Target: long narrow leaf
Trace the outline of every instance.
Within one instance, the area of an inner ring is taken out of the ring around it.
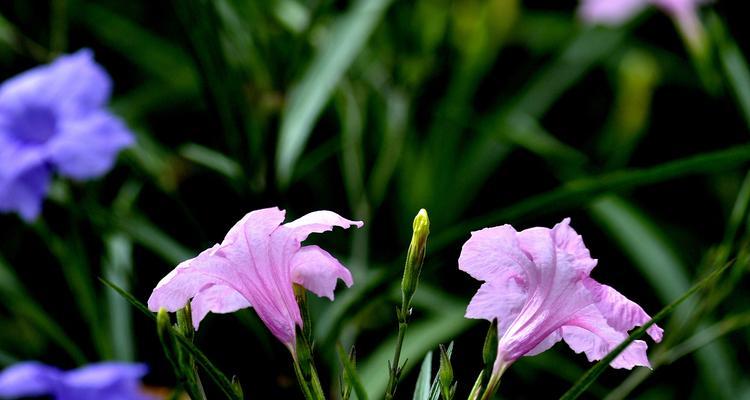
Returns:
[[[195,346],[192,342],[172,327],[175,337],[185,349],[194,357],[196,361],[229,399],[241,400],[242,396],[238,395],[234,388],[231,381],[216,367],[213,364],[202,351]],[[145,315],[155,322],[157,317],[142,303],[132,295],[106,279],[100,278],[101,282],[118,293]]]
[[[294,165],[301,154],[317,118],[328,101],[333,90],[354,59],[360,52],[382,17],[391,0],[359,0],[352,7],[335,25],[326,44],[318,53],[303,77],[293,90],[287,107],[282,118],[276,157],[277,177],[281,186],[287,185],[292,175]]]

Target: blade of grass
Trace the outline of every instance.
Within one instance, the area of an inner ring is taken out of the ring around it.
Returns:
[[[364,388],[361,378],[355,367],[350,360],[348,355],[340,343],[336,345],[336,349],[339,359],[343,366],[349,378],[350,378],[356,395],[359,400],[367,400],[368,398],[367,393]]]
[[[431,244],[432,251],[436,251],[461,238],[470,231],[493,224],[501,223],[534,213],[547,213],[588,202],[597,195],[609,192],[615,192],[653,184],[692,174],[715,172],[744,164],[750,160],[750,145],[742,145],[723,150],[696,155],[647,168],[622,170],[594,177],[577,179],[564,184],[552,191],[528,198],[516,204],[458,224],[436,235]]]
[[[674,311],[682,303],[710,283],[732,265],[729,263],[718,268],[695,284],[678,298],[658,312],[654,317],[642,326],[631,333],[629,337],[607,354],[603,359],[598,362],[583,375],[576,384],[563,394],[560,400],[572,400],[576,399],[587,390],[588,387],[608,368],[610,363],[635,340],[643,336],[647,329]]]
[[[432,364],[432,358],[433,352],[429,351],[426,356],[425,356],[420,368],[420,372],[418,376],[413,397],[413,400],[429,400],[430,396],[430,390],[432,378],[431,376]]]
[[[28,293],[11,268],[3,258],[0,258],[0,297],[12,312],[23,318],[28,319],[35,328],[45,335],[67,353],[73,360],[77,364],[84,364],[87,360],[83,352],[73,340],[66,334],[61,326],[47,314],[41,306],[33,300],[33,297]]]
[[[135,347],[133,341],[134,335],[131,310],[126,300],[114,293],[108,290],[106,298],[107,300],[110,334],[113,344],[113,354],[116,359],[126,361],[132,361],[135,357]],[[132,272],[132,242],[125,236],[121,234],[115,234],[105,238],[107,254],[103,270],[105,278],[128,291]]]
[[[302,78],[292,89],[288,103],[282,116],[277,150],[276,163],[277,179],[281,187],[285,187],[291,180],[295,164],[303,150],[316,120],[328,101],[332,92],[345,72],[362,49],[392,0],[358,0],[345,15],[339,17],[331,31],[329,39],[319,51]]]
[[[185,350],[191,354],[197,362],[222,391],[227,398],[235,400],[242,400],[242,396],[238,395],[231,381],[206,357],[204,353],[187,338],[174,328],[169,328],[173,330],[174,337],[178,340]],[[137,309],[153,321],[156,322],[156,317],[148,308],[131,294],[109,281],[103,278],[98,278],[102,283],[119,294]]]

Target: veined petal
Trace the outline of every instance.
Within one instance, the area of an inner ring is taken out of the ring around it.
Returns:
[[[600,360],[628,337],[627,333],[619,331],[609,325],[596,306],[592,305],[583,310],[570,320],[562,327],[563,339],[577,353],[584,352],[589,361]],[[651,367],[646,353],[647,347],[645,341],[637,340],[632,343],[616,358],[610,363],[611,367],[630,369],[636,366]]]
[[[584,285],[598,298],[596,305],[599,311],[606,320],[607,324],[613,328],[621,332],[627,332],[637,326],[641,326],[648,322],[651,318],[639,305],[631,301],[614,289],[606,285],[601,284],[589,278],[584,281]],[[654,341],[660,342],[663,336],[663,329],[654,323],[647,331]]]
[[[464,244],[458,261],[459,269],[469,274],[476,279],[481,281],[516,279],[521,278],[526,281],[531,278],[534,283],[536,274],[534,265],[527,255],[520,249],[516,231],[509,224],[497,227],[487,228],[471,233],[471,238]]]
[[[309,213],[295,220],[285,224],[285,226],[294,230],[294,235],[297,240],[303,241],[312,233],[320,233],[332,230],[336,226],[344,228],[348,228],[352,226],[359,228],[363,227],[363,222],[348,220],[333,212],[324,210]]]
[[[334,296],[334,292],[338,279],[343,280],[348,288],[354,283],[350,272],[335,258],[324,250],[317,246],[310,245],[302,247],[292,258],[292,276],[293,282],[301,285],[310,291],[321,297],[326,297],[333,301]]]
[[[223,285],[230,286],[241,282],[238,272],[233,269],[231,263],[225,258],[217,254],[220,246],[217,245],[201,253],[197,257],[185,261],[181,263],[158,283],[148,300],[148,308],[156,313],[161,307],[173,312],[185,307],[189,301],[201,291],[214,285]]]
[[[467,308],[465,316],[467,318],[492,320],[497,319],[498,323],[498,337],[504,335],[508,327],[516,318],[522,309],[527,298],[526,287],[525,283],[520,276],[516,279],[510,279],[503,281],[489,281],[484,283],[479,289],[472,299]]]
[[[197,331],[200,323],[209,312],[218,313],[229,313],[237,311],[241,309],[251,307],[251,305],[245,297],[234,289],[225,285],[214,284],[200,290],[193,298],[191,302],[191,313],[193,325]]]

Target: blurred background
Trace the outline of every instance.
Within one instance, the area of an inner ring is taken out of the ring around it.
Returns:
[[[432,222],[427,258],[405,342],[406,373],[398,395],[411,399],[417,367],[426,352],[453,340],[459,398],[467,394],[481,366],[481,349],[488,323],[462,318],[467,304],[479,283],[457,269],[458,255],[471,230],[508,223],[519,229],[553,225],[568,215],[599,263],[592,276],[638,302],[652,315],[686,291],[702,274],[730,261],[735,264],[717,283],[690,300],[661,324],[668,330],[664,344],[649,346],[655,370],[608,370],[584,398],[650,398],[729,399],[750,398],[750,317],[747,272],[749,177],[750,76],[743,54],[750,52],[745,8],[740,2],[718,1],[700,8],[709,50],[702,56],[689,52],[669,16],[653,8],[621,27],[590,27],[579,20],[576,1],[510,0],[336,0],[13,1],[0,2],[0,79],[4,80],[62,54],[89,47],[115,81],[111,107],[137,135],[137,146],[122,153],[115,169],[99,180],[81,183],[58,178],[38,220],[29,225],[13,214],[0,215],[0,367],[31,358],[66,368],[101,359],[139,360],[149,364],[148,385],[173,388],[176,380],[161,351],[153,322],[97,280],[104,276],[145,302],[156,283],[181,261],[216,243],[237,220],[253,209],[279,205],[290,219],[324,208],[366,222],[365,228],[311,237],[342,260],[354,272],[355,286],[338,288],[335,301],[312,299],[318,368],[335,398],[340,368],[334,344],[356,345],[358,368],[373,399],[382,396],[395,337],[400,275],[415,213],[426,207]],[[269,334],[251,309],[229,315],[209,315],[197,334],[196,343],[228,376],[238,375],[248,398],[300,399],[288,351]],[[504,377],[498,397],[518,399],[556,398],[591,365],[584,357],[559,344],[543,355],[521,359]],[[220,391],[204,378],[209,397],[221,398]]]

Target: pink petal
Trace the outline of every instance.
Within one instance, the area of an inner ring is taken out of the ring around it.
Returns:
[[[319,296],[328,298],[333,301],[334,296],[334,292],[338,279],[342,279],[349,288],[353,282],[351,274],[339,261],[327,252],[317,246],[309,245],[301,248],[292,259],[292,276],[293,282],[301,285]]]
[[[503,281],[490,281],[486,282],[481,286],[468,305],[465,317],[475,319],[498,320],[498,335],[502,336],[524,306],[527,296],[526,289],[526,283],[519,277],[516,279],[510,279]]]
[[[524,356],[532,356],[537,355],[549,349],[562,339],[562,328],[556,330],[551,333],[545,338],[535,347],[528,351]]]
[[[197,257],[185,261],[180,264],[157,284],[148,301],[149,310],[157,312],[161,307],[173,312],[186,306],[189,300],[204,288],[214,285],[225,285],[230,286],[235,283],[239,283],[239,277],[225,258],[216,256],[221,246],[217,245],[202,252]]]
[[[229,313],[237,311],[241,309],[251,307],[251,305],[244,296],[232,288],[224,285],[212,285],[203,289],[194,296],[191,302],[192,319],[194,328],[197,330],[201,321],[209,312],[218,313]]]
[[[649,4],[649,0],[583,0],[579,9],[579,13],[583,20],[590,23],[599,23],[609,25],[619,25],[624,23],[641,11]]]
[[[612,328],[598,310],[596,306],[592,305],[581,311],[562,328],[563,338],[570,347],[577,353],[584,352],[590,362],[601,359],[626,339],[628,335]],[[651,367],[646,353],[647,347],[645,342],[637,340],[632,343],[616,358],[610,363],[611,367],[630,369],[636,366]]]
[[[622,332],[627,332],[637,326],[642,326],[652,318],[639,306],[612,288],[606,285],[600,284],[592,279],[587,279],[583,282],[589,290],[597,296],[598,300],[596,303],[597,308],[606,320],[607,324],[616,330]],[[654,341],[661,342],[663,335],[663,329],[654,324],[647,331]]]
[[[526,274],[535,269],[529,257],[520,249],[516,231],[509,224],[497,227],[487,228],[471,233],[471,238],[464,244],[458,261],[459,269],[469,274],[476,279],[484,281],[495,280],[502,281],[510,279],[521,279],[526,280]]]
[[[362,221],[353,221],[346,219],[331,211],[322,210],[309,213],[295,220],[285,224],[284,227],[291,228],[295,231],[294,235],[300,242],[305,240],[310,233],[320,233],[333,230],[331,229],[335,226],[346,228],[353,226],[360,228],[364,225]]]

